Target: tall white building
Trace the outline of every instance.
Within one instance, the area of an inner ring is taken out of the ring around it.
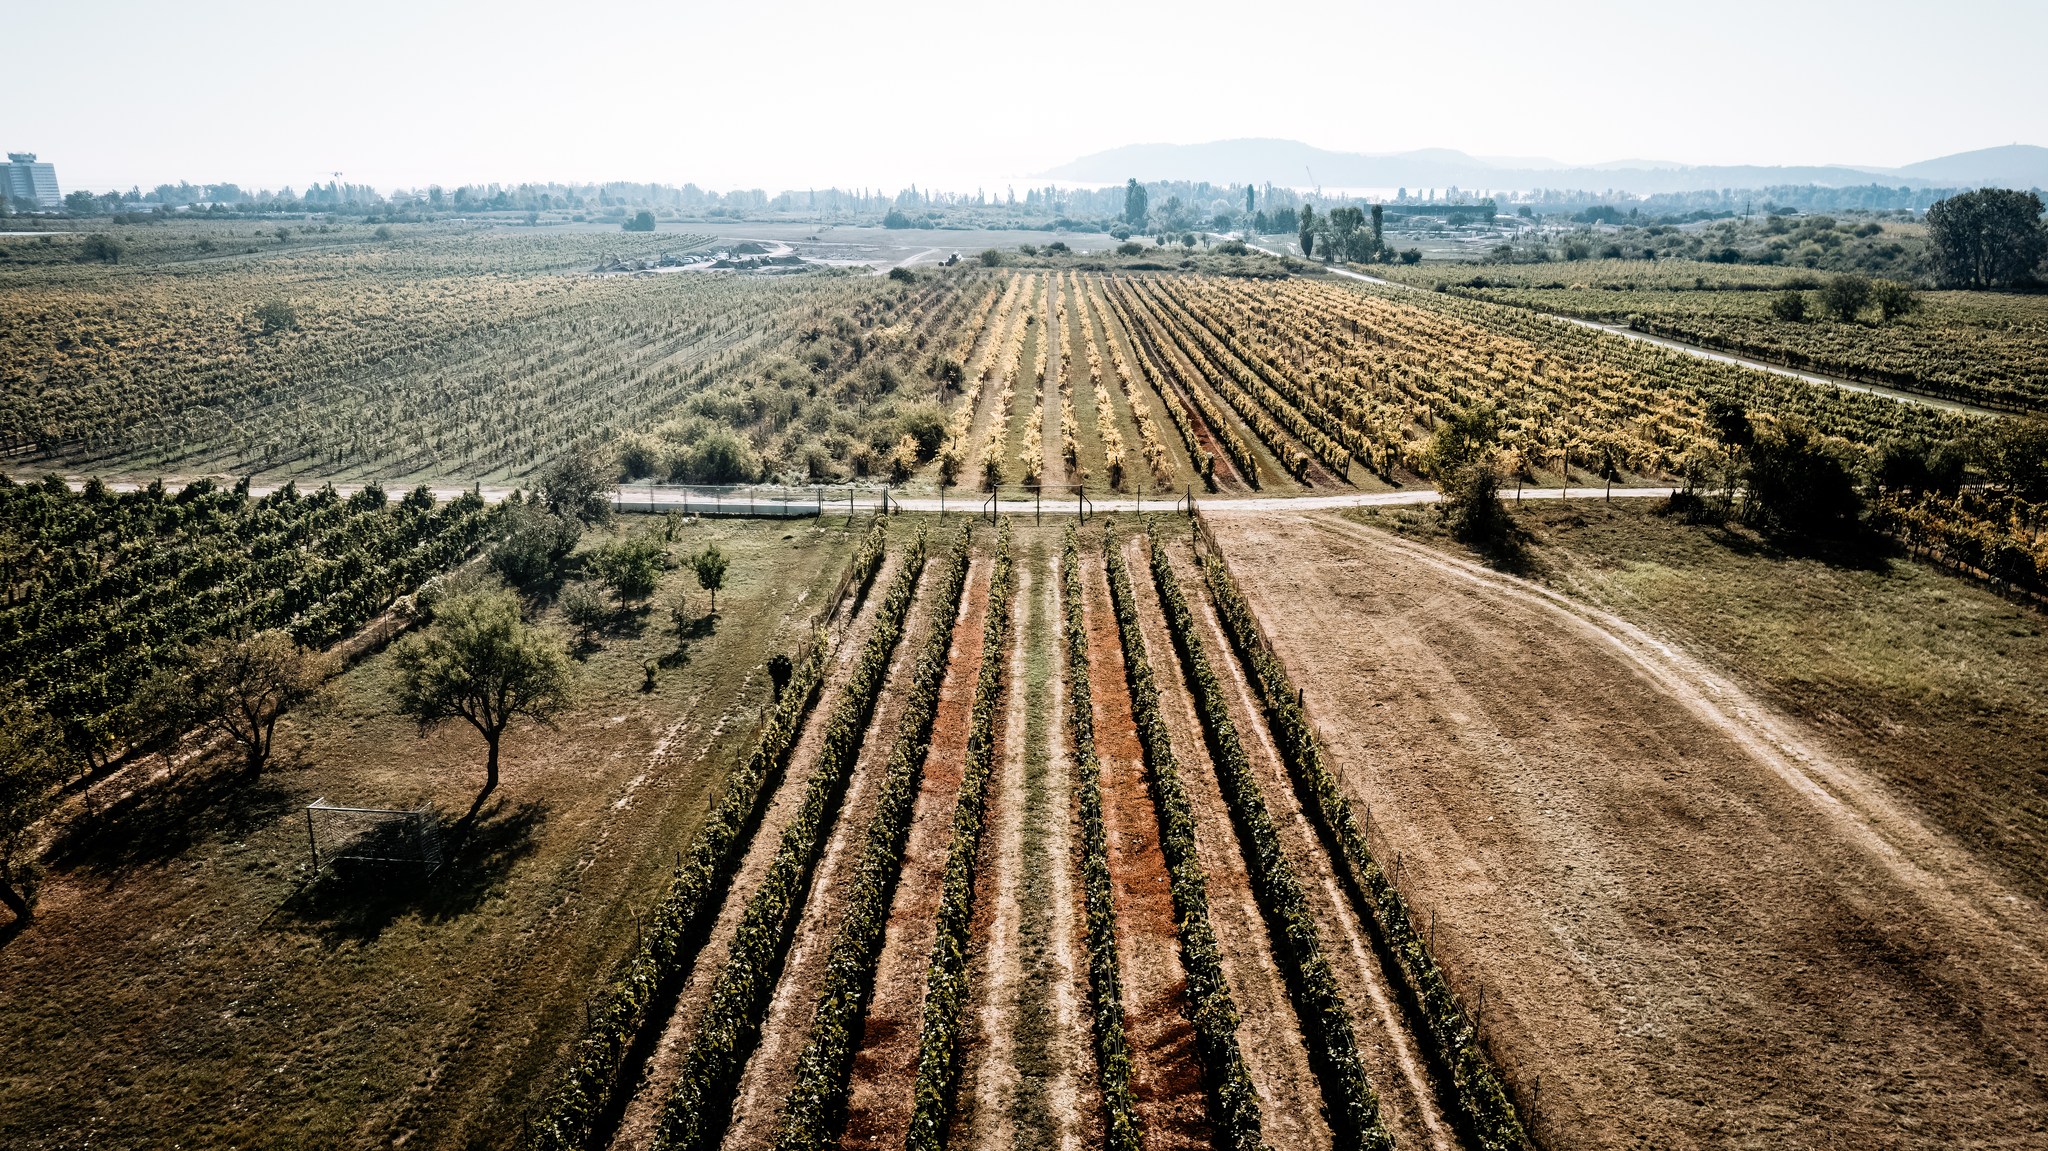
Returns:
[[[8,162],[0,167],[0,191],[18,205],[31,205],[54,210],[63,206],[53,164],[38,162],[35,153],[7,153]]]

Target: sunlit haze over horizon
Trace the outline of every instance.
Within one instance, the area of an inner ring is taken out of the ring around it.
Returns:
[[[225,0],[190,8],[122,1],[24,6],[10,16],[12,106],[0,121],[0,144],[54,162],[67,190],[228,181],[269,188],[340,178],[382,189],[482,182],[631,180],[728,188],[919,187],[1001,193],[1073,158],[1126,144],[1276,136],[1339,151],[1382,153],[1432,147],[1581,164],[1636,159],[1696,164],[1897,166],[1979,147],[2047,142],[2037,54],[2048,39],[2048,5],[1980,0],[1945,4],[1738,1],[1706,7],[1480,0],[1451,9],[1314,1],[1272,9],[1216,4],[895,5],[597,3],[574,7],[513,0],[479,18],[444,5],[368,0],[335,10]]]

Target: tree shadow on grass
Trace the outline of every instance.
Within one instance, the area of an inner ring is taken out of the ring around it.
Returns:
[[[267,774],[252,778],[236,763],[232,766],[197,763],[169,778],[154,781],[94,813],[76,816],[59,832],[50,846],[48,858],[54,869],[108,874],[139,865],[163,862],[210,842],[240,839],[275,822],[299,802],[294,793]]]
[[[422,876],[417,867],[331,868],[292,895],[267,918],[272,925],[313,931],[328,945],[374,942],[397,921],[410,916],[431,923],[444,923],[474,911],[500,889],[515,864],[538,848],[538,833],[546,818],[546,805],[533,799],[510,804],[501,797],[481,808],[474,817],[443,828],[444,865],[431,877]]]

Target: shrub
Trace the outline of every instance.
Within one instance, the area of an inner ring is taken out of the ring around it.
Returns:
[[[1807,309],[1807,302],[1803,293],[1795,290],[1786,290],[1774,296],[1769,305],[1771,314],[1779,320],[1796,323],[1805,321]]]
[[[1849,273],[1836,276],[1827,283],[1821,291],[1822,307],[1835,319],[1845,323],[1854,321],[1871,298],[1872,292],[1871,280],[1859,274]]]

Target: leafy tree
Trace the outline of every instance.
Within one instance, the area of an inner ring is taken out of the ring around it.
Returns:
[[[572,551],[581,537],[581,525],[576,519],[551,513],[534,502],[509,503],[501,513],[505,526],[503,533],[489,551],[489,562],[513,585],[525,586],[553,575],[562,559]]]
[[[1847,273],[1833,277],[1821,290],[1821,301],[1825,310],[1837,320],[1844,323],[1853,322],[1870,300],[1872,293],[1871,280],[1859,274]]]
[[[1880,446],[1875,463],[1874,478],[1881,489],[1952,494],[1962,486],[1968,453],[1963,445],[1952,441],[1932,446],[1918,439],[1890,439]]]
[[[1313,256],[1314,240],[1318,230],[1319,222],[1312,206],[1304,204],[1298,212],[1298,241],[1305,259]]]
[[[993,267],[1001,265],[1003,261],[1003,255],[998,249],[990,248],[981,252],[978,257],[980,264],[985,267]]]
[[[578,447],[562,455],[543,472],[540,478],[540,496],[548,510],[558,515],[574,517],[586,523],[604,522],[610,517],[616,472],[596,452],[586,447]]]
[[[517,599],[508,592],[476,592],[452,598],[440,607],[432,626],[400,643],[395,658],[400,677],[400,711],[417,720],[423,733],[458,716],[473,726],[487,742],[486,783],[471,810],[472,815],[497,785],[500,744],[503,733],[514,717],[524,716],[546,725],[566,705],[569,686],[567,663],[559,646],[521,621]]]
[[[913,227],[916,223],[900,209],[892,208],[884,215],[883,226],[892,229],[904,229]]]
[[[657,586],[668,552],[652,534],[637,534],[601,547],[591,557],[592,566],[602,584],[622,603],[642,601],[652,595]]]
[[[1871,300],[1878,306],[1883,321],[1890,322],[1902,316],[1919,310],[1921,303],[1920,297],[1910,285],[1895,280],[1879,279],[1871,284]]]
[[[1246,195],[1245,214],[1249,218],[1254,214],[1255,208],[1255,195],[1253,186],[1248,183],[1245,190]]]
[[[653,213],[647,209],[641,209],[632,218],[621,225],[622,231],[631,232],[652,232],[656,230],[656,222]]]
[[[596,633],[610,621],[612,610],[598,590],[587,583],[577,583],[564,590],[559,602],[564,618],[574,630],[579,643],[589,644]]]
[[[1807,303],[1804,294],[1798,291],[1786,290],[1773,297],[1769,305],[1772,315],[1778,319],[1793,323],[1802,322],[1806,317]]]
[[[1123,218],[1132,228],[1143,229],[1146,223],[1149,207],[1149,197],[1145,188],[1134,178],[1127,180]]]
[[[69,216],[84,217],[99,214],[99,199],[89,191],[76,190],[63,197],[64,209]]]
[[[723,588],[729,564],[727,558],[713,542],[691,557],[690,562],[700,586],[711,595],[711,612],[716,615],[716,594]]]
[[[1926,215],[1927,233],[1938,276],[1947,285],[1980,290],[2026,281],[2048,249],[2048,234],[2040,222],[2044,204],[2035,192],[1986,188],[1951,196],[1932,205]]]
[[[1510,515],[1498,496],[1502,481],[1497,442],[1501,420],[1493,408],[1484,404],[1452,412],[1440,420],[1424,464],[1439,488],[1438,514],[1451,526],[1453,534],[1496,561],[1508,558],[1515,550],[1516,538]]]
[[[2048,419],[2037,417],[2000,418],[1985,429],[1982,453],[1988,479],[2031,502],[2048,501]]]
[[[1414,265],[1420,262],[1422,254],[1419,248],[1410,248],[1400,252],[1400,258],[1403,264]]]
[[[32,834],[33,828],[51,809],[64,772],[61,760],[50,750],[59,745],[60,736],[48,719],[19,697],[11,693],[0,695],[0,899],[12,912],[17,922],[31,921],[41,870]]]
[[[1839,534],[1854,522],[1862,507],[1855,472],[1840,449],[1801,420],[1769,421],[1757,434],[1746,471],[1750,514],[1771,530],[1788,536],[1805,537]]]
[[[326,653],[307,651],[282,630],[269,630],[244,638],[216,637],[203,644],[194,654],[188,678],[193,712],[211,730],[243,748],[245,773],[252,777],[261,773],[270,755],[276,723],[285,712],[311,699],[338,668],[338,661]]]

